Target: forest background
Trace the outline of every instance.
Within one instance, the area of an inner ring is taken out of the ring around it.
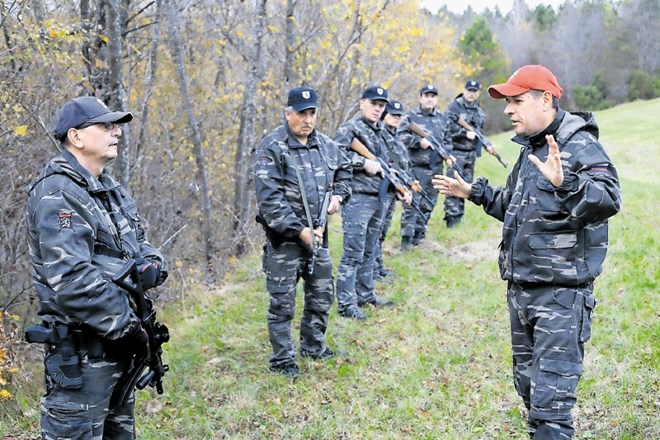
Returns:
[[[319,129],[332,136],[340,124],[355,113],[362,88],[379,83],[408,108],[416,106],[420,85],[431,82],[439,88],[441,108],[462,90],[466,79],[477,79],[484,87],[505,80],[515,68],[528,63],[542,63],[555,72],[565,90],[561,105],[568,110],[597,110],[630,101],[660,97],[660,2],[653,0],[569,0],[556,10],[545,5],[530,9],[523,0],[516,0],[507,15],[495,10],[454,14],[444,9],[433,15],[420,7],[417,0],[302,1],[298,0],[173,0],[133,1],[111,0],[3,0],[0,21],[0,180],[8,184],[0,195],[0,399],[11,397],[6,384],[20,365],[21,328],[35,319],[35,295],[32,289],[23,215],[26,202],[24,188],[57,150],[50,131],[55,111],[65,101],[78,95],[97,95],[112,108],[133,111],[135,120],[125,128],[113,174],[132,191],[147,222],[149,239],[169,257],[173,270],[164,297],[176,301],[187,283],[218,283],[239,258],[259,248],[264,236],[254,221],[255,206],[250,175],[252,151],[262,136],[280,123],[288,88],[303,84],[318,88],[321,101]],[[498,104],[484,97],[481,102],[487,113],[488,135],[509,128]]]

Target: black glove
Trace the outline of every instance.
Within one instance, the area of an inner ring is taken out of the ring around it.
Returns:
[[[142,287],[144,291],[156,286],[158,283],[160,275],[160,269],[152,262],[144,258],[136,258],[135,261],[136,262]]]
[[[129,357],[135,354],[146,354],[148,350],[148,336],[144,329],[139,325],[134,332],[114,340],[106,340],[105,346],[108,352],[109,353],[119,357]]]

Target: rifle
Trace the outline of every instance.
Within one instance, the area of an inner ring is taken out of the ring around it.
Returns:
[[[423,138],[425,138],[431,143],[431,147],[432,153],[430,159],[430,164],[431,168],[436,168],[439,163],[450,155],[447,151],[437,140],[432,134],[428,133],[420,126],[414,121],[410,121],[409,130]]]
[[[325,231],[328,218],[328,209],[332,196],[332,191],[330,190],[326,192],[322,205],[321,210],[319,214],[319,218],[314,222],[314,228],[323,227]],[[314,241],[314,247],[312,253],[312,257],[309,264],[308,270],[308,274],[312,275],[314,271],[314,267],[316,259],[318,255],[319,248],[319,244],[314,234],[314,230],[311,231]]]
[[[145,356],[136,357],[127,371],[122,377],[116,387],[112,397],[111,408],[116,404],[125,404],[133,388],[143,389],[148,385],[156,388],[158,394],[163,394],[162,378],[169,369],[169,365],[164,365],[161,356],[163,352],[162,345],[169,341],[169,331],[165,325],[156,321],[156,314],[151,299],[145,296],[139,276],[137,265],[134,260],[129,260],[112,278],[113,282],[129,292],[137,307],[136,313],[148,337],[148,352]],[[149,366],[149,371],[142,376],[142,372]],[[131,282],[126,280],[130,277]]]
[[[478,130],[474,127],[473,127],[463,119],[459,117],[457,121],[458,125],[459,125],[469,131],[473,131],[476,136],[478,150],[476,155],[480,156],[481,148],[487,148],[488,146],[492,146],[492,143],[486,139],[484,135]],[[495,158],[502,164],[503,167],[507,168],[508,164],[505,163],[502,158],[496,150],[493,149]]]
[[[397,193],[404,197],[409,193],[409,189],[403,182],[390,168],[382,159],[369,151],[365,144],[360,141],[358,137],[354,137],[350,145],[350,148],[365,158],[379,163],[383,171],[384,178],[393,185]],[[427,217],[420,208],[418,201],[411,197],[412,200],[411,205],[426,221]],[[403,174],[400,170],[396,170],[401,174]]]

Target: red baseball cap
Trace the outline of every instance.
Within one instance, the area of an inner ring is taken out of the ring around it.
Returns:
[[[562,96],[563,90],[553,73],[548,69],[541,65],[525,65],[513,73],[508,79],[506,83],[494,85],[488,88],[488,93],[492,98],[497,99],[519,95],[531,90],[549,91],[552,95],[558,99]]]

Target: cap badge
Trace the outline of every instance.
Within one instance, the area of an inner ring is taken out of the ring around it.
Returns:
[[[302,97],[306,99],[309,99],[311,95],[309,91],[303,91],[302,93]]]
[[[377,88],[377,92],[379,95],[383,95],[384,91],[382,88]]]

